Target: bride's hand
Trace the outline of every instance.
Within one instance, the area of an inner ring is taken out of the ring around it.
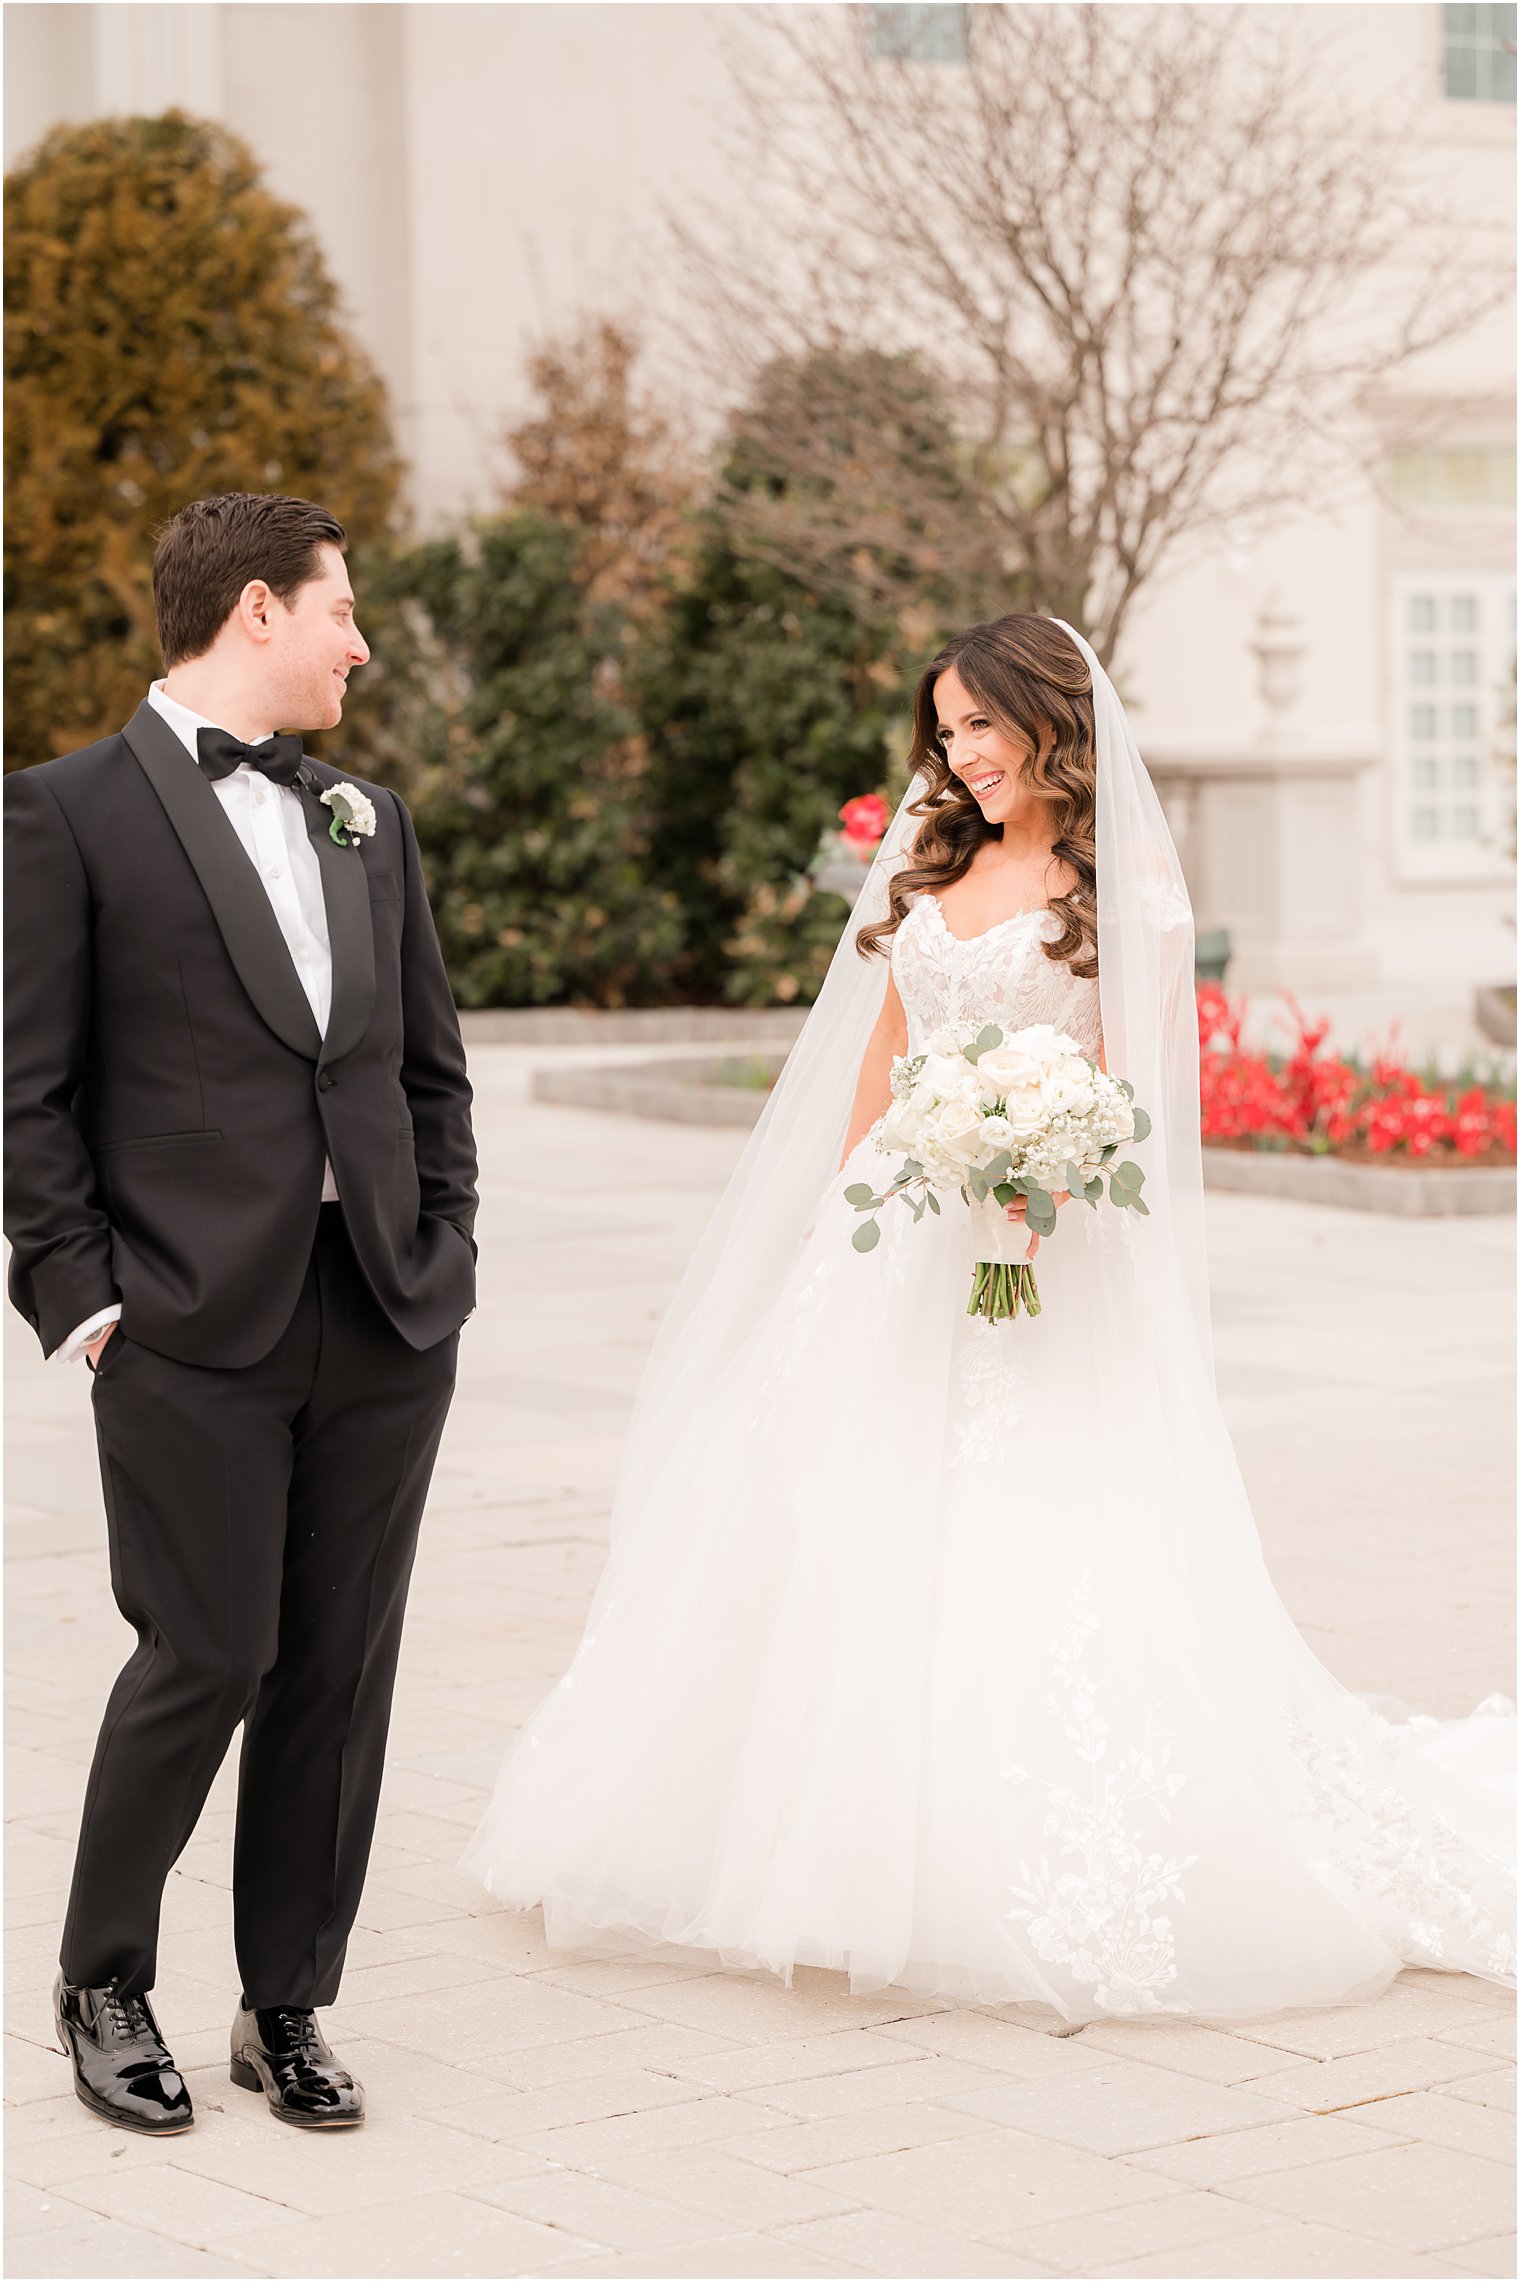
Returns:
[[[1020,1222],[1025,1219],[1027,1211],[1027,1198],[1021,1195],[1005,1208],[1007,1216],[1011,1221]],[[1053,1204],[1058,1208],[1070,1199],[1071,1192],[1064,1190],[1051,1191]]]
[[[1020,1196],[1005,1208],[1008,1219],[1019,1224],[1025,1220],[1027,1212],[1027,1198]],[[1037,1253],[1041,1239],[1038,1233],[1031,1233],[1026,1258],[1032,1262]],[[1052,1191],[1052,1201],[1057,1209],[1070,1200],[1071,1192],[1064,1190]]]

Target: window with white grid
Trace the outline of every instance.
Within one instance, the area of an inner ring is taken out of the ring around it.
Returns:
[[[1503,752],[1513,734],[1516,593],[1513,579],[1495,575],[1441,573],[1400,578],[1394,585],[1392,636],[1392,747],[1398,867],[1404,877],[1455,880],[1500,877],[1507,867],[1503,843]]]
[[[1445,90],[1449,98],[1516,103],[1516,0],[1480,0],[1480,4],[1446,4],[1443,11]]]

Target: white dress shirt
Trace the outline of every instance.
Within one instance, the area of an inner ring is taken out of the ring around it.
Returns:
[[[320,865],[309,835],[301,795],[292,787],[277,786],[246,762],[211,784],[264,888],[321,1034],[325,1036],[331,1006],[332,964]],[[151,684],[148,701],[184,743],[191,766],[198,766],[197,730],[217,726],[166,694],[162,679]],[[76,1360],[108,1324],[120,1320],[119,1302],[89,1318],[54,1352],[57,1360]],[[335,1201],[339,1193],[330,1163],[324,1165],[322,1201]]]

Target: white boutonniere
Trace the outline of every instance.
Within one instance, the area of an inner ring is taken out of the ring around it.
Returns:
[[[368,796],[352,783],[343,781],[321,794],[320,801],[334,812],[329,828],[329,837],[340,847],[350,845],[346,833],[355,839],[374,836],[376,828],[375,810]]]

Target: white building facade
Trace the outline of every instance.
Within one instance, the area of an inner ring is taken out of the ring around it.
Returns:
[[[273,190],[307,210],[355,325],[388,383],[418,519],[434,529],[490,504],[503,473],[500,431],[523,407],[525,357],[534,340],[585,313],[634,309],[658,265],[662,209],[732,194],[728,45],[740,7],[658,0],[252,0],[70,0],[66,3],[6,6],[5,156],[11,166],[56,123],[179,106],[223,121],[257,152]],[[1512,866],[1508,851],[1515,607],[1514,320],[1505,314],[1410,370],[1389,405],[1385,481],[1306,503],[1282,529],[1214,546],[1157,577],[1129,620],[1116,668],[1183,850],[1201,926],[1230,929],[1232,986],[1463,991],[1513,973]],[[1470,259],[1499,278],[1511,274],[1515,105],[1515,4],[1444,6],[1436,0],[1334,2],[1286,12],[1337,32],[1351,101],[1415,97],[1429,158],[1475,218]],[[883,12],[876,36],[956,71],[963,9],[907,6]],[[1395,452],[1415,410],[1421,446]]]

